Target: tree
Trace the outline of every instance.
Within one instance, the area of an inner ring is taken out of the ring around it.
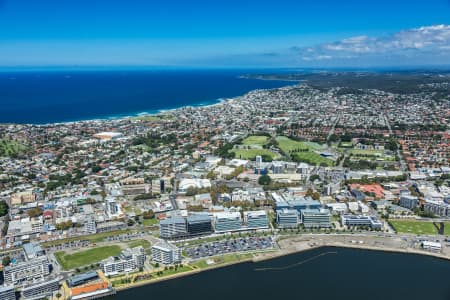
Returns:
[[[271,183],[271,179],[269,175],[265,174],[265,175],[260,176],[258,180],[258,183],[261,185],[266,185],[266,186],[270,184]]]
[[[2,263],[3,267],[7,266],[11,263],[11,259],[10,256],[6,256],[2,259]]]
[[[192,196],[196,195],[197,192],[195,187],[189,186],[186,191],[185,195],[188,196]]]
[[[312,175],[311,175],[309,179],[310,182],[314,182],[316,180],[320,179],[320,176],[316,174]]]
[[[391,151],[395,151],[398,150],[398,146],[395,140],[393,139],[389,139],[389,141],[385,144],[385,148],[391,150]]]
[[[207,174],[206,178],[212,180],[218,179],[217,178],[216,172],[215,174],[213,171],[211,171]]]
[[[311,197],[315,200],[320,200],[320,193],[316,192],[314,192]]]
[[[28,213],[29,217],[33,218],[34,217],[40,216],[42,213],[42,209],[40,208],[34,208],[29,210],[28,209],[27,215]]]
[[[233,149],[233,144],[229,143],[226,143],[218,148],[215,152],[215,155],[217,155],[223,158],[226,158],[231,159],[235,157],[235,153],[231,151],[229,151]]]
[[[197,212],[202,212],[203,210],[203,206],[201,205],[188,205],[187,208],[188,211]]]
[[[143,212],[143,218],[146,219],[153,219],[155,216],[155,214],[153,210],[151,210]]]
[[[8,212],[8,206],[5,201],[0,201],[0,217],[5,216]]]
[[[94,165],[91,169],[93,173],[97,173],[103,169],[98,165]]]
[[[56,229],[59,230],[65,230],[69,229],[73,227],[73,224],[71,220],[66,221],[68,222],[63,222],[56,224]]]

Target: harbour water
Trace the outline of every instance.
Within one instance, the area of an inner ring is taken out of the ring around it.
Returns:
[[[191,275],[123,291],[108,299],[112,300],[139,299],[162,299],[231,300],[252,299],[265,300],[282,299],[341,300],[400,300],[404,299],[411,300],[450,300],[450,262],[448,261],[426,256],[354,249],[325,247],[257,263],[244,263]]]
[[[141,113],[154,113],[160,110],[176,108],[191,105],[202,105],[216,103],[219,99],[239,96],[255,89],[268,89],[295,84],[295,82],[251,79],[240,78],[239,76],[252,71],[236,70],[120,70],[52,70],[8,71],[0,72],[0,123],[27,123],[38,124],[135,115]]]

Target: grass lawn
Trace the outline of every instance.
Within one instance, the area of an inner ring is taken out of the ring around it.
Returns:
[[[311,142],[304,142],[296,141],[284,136],[276,137],[280,149],[287,154],[292,154],[291,152],[295,150],[308,150],[303,152],[295,152],[294,154],[297,160],[316,165],[322,163],[324,163],[329,166],[331,166],[335,163],[333,161],[327,158],[323,157],[319,154],[313,151],[323,150],[323,146],[319,144]]]
[[[212,257],[208,259],[196,261],[197,262],[192,263],[192,266],[196,268],[202,269],[210,267],[217,265],[230,263],[237,262],[247,259],[252,258],[254,254],[250,253],[245,253],[243,254],[229,254],[221,256]],[[207,264],[207,260],[211,260],[215,262],[211,264]]]
[[[151,273],[145,272],[137,272],[131,275],[127,275],[118,277],[115,277],[111,282],[113,286],[113,287],[117,287],[130,284],[130,282],[124,282],[121,280],[131,280],[131,281],[135,282],[144,281],[151,281],[159,278],[163,278],[172,275],[185,272],[192,271],[194,268],[188,265],[184,265],[176,268],[172,266],[167,268],[167,270],[161,270],[161,275],[160,273],[159,275],[157,271]],[[140,280],[139,281],[133,281],[139,275],[149,275],[151,276],[146,279]]]
[[[248,137],[242,141],[242,144],[245,145],[263,145],[268,141],[268,137],[266,136],[250,136]]]
[[[353,147],[353,146],[352,142],[341,142],[340,146],[344,148],[349,148]]]
[[[261,155],[265,155],[269,156],[273,159],[278,156],[275,153],[267,149],[232,149],[234,150],[230,150],[235,153],[235,157],[239,159],[254,159],[256,156]]]
[[[348,153],[352,155],[352,159],[355,160],[379,161],[394,161],[396,160],[395,156],[385,155],[383,150],[366,150],[354,149],[350,149],[349,148]],[[346,148],[339,148],[339,149],[342,153],[345,149]]]
[[[162,273],[161,275],[157,275],[155,272],[154,275],[156,277],[163,277],[176,274],[179,273],[187,272],[188,271],[192,271],[192,268],[188,266],[184,265],[182,267],[178,267],[175,271],[175,268],[170,269],[162,271]]]
[[[153,219],[143,219],[143,221],[142,222],[144,226],[152,226],[158,224],[158,220],[155,218],[151,218]]]
[[[380,150],[364,150],[356,149],[352,149],[348,152],[356,156],[360,156],[369,155],[382,157],[384,153],[384,151]]]
[[[106,258],[119,255],[122,249],[116,245],[112,245],[110,246],[104,246],[86,250],[78,252],[72,254],[68,254],[64,251],[57,252],[54,254],[60,265],[66,270],[74,269],[75,268],[92,264],[95,264]]]
[[[202,269],[206,268],[210,266],[206,261],[207,260],[202,260],[198,261],[194,262],[196,263],[192,263],[192,267],[193,266],[197,268]]]
[[[389,222],[394,229],[399,233],[408,233],[420,235],[428,234],[431,235],[437,235],[438,233],[437,229],[436,228],[432,222],[428,222],[409,220],[389,220]]]
[[[314,142],[309,142],[307,141],[302,143],[307,146],[309,149],[316,150],[323,150],[324,147],[323,146],[319,144]]]
[[[306,149],[310,150],[310,147],[306,143],[298,141],[296,141],[284,136],[280,136],[276,138],[277,141],[280,149],[286,153],[288,153],[293,150],[300,149]]]
[[[215,263],[229,263],[236,262],[254,257],[252,253],[246,253],[244,254],[233,254],[225,255],[218,257],[214,258]]]
[[[444,235],[446,235],[450,236],[450,222],[444,222]]]
[[[335,163],[333,161],[322,156],[321,155],[314,152],[297,152],[299,153],[294,153],[295,158],[299,161],[302,161],[310,164],[317,165],[323,163],[327,165],[327,166],[331,166]]]
[[[141,239],[139,240],[135,240],[127,242],[128,247],[132,248],[136,247],[141,246],[146,249],[150,248],[150,242],[146,240]]]

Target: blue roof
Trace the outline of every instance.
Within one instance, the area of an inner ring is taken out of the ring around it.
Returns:
[[[87,281],[98,277],[98,275],[96,271],[91,271],[77,275],[74,276],[68,279],[68,282],[70,286],[74,286],[78,285]]]
[[[35,243],[28,243],[23,245],[23,248],[25,252],[28,257],[32,256],[36,256],[36,255],[38,252],[42,252],[43,250],[39,244]]]

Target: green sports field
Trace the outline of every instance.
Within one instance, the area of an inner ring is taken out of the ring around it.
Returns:
[[[267,149],[232,149],[234,150],[230,150],[235,153],[235,158],[242,159],[253,159],[257,156],[260,155],[265,155],[269,156],[273,159],[277,157],[277,154]]]
[[[444,235],[450,236],[450,222],[444,222]]]
[[[136,247],[141,246],[146,249],[150,248],[151,245],[149,241],[142,239],[138,239],[140,240],[135,240],[127,242],[127,246],[130,248],[132,248]]]
[[[379,150],[367,150],[355,149],[351,149],[349,152],[354,155],[361,156],[367,155],[380,156],[380,157],[383,156],[384,152],[385,151]]]
[[[102,260],[111,256],[118,256],[121,252],[121,248],[117,245],[113,245],[109,246],[104,246],[86,250],[73,253],[74,254],[68,254],[64,251],[57,252],[54,254],[58,262],[62,267],[63,269],[68,270],[74,269],[80,267],[98,263]]]
[[[301,149],[301,150],[310,149],[310,147],[306,144],[304,142],[296,141],[284,136],[280,136],[275,139],[278,143],[280,149],[286,153],[288,153],[294,150]]]
[[[407,233],[419,235],[437,235],[438,233],[437,229],[436,228],[432,222],[428,222],[411,220],[389,220],[389,222],[396,232],[401,233]]]
[[[257,145],[261,146],[265,144],[268,140],[268,137],[266,136],[250,136],[248,137],[241,142],[243,143],[241,144],[250,146],[253,145]]]
[[[311,142],[306,142],[296,141],[284,136],[276,137],[280,149],[285,153],[291,155],[298,161],[305,162],[311,164],[317,165],[323,163],[329,166],[331,166],[335,163],[331,160],[322,156],[314,151],[319,151],[324,148],[319,144]],[[300,150],[300,152],[293,152],[296,150]]]
[[[300,152],[292,154],[297,161],[305,162],[313,165],[317,165],[323,163],[327,165],[327,166],[331,166],[335,163],[331,160],[326,158],[321,156],[321,155],[314,152]]]

